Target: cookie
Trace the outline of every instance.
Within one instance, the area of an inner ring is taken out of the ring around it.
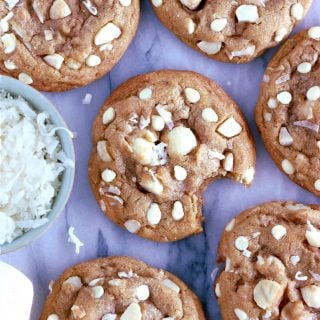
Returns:
[[[240,110],[221,88],[208,79],[194,72],[162,70],[132,78],[116,89],[102,107],[93,125],[93,149],[89,165],[89,176],[92,189],[103,212],[114,222],[131,232],[155,241],[174,241],[201,232],[202,213],[201,215],[202,192],[209,183],[221,177],[229,177],[249,186],[254,178],[255,168],[255,147],[247,124]]]
[[[199,0],[151,0],[155,13],[164,25],[178,36],[185,43],[210,58],[226,62],[241,63],[246,63],[261,55],[265,50],[276,45],[289,35],[292,30],[306,14],[313,0],[263,0],[247,1],[241,0],[237,1]]]
[[[35,0],[30,1],[22,0],[0,1],[0,73],[17,78],[23,82],[31,85],[40,90],[49,91],[63,91],[86,85],[101,77],[115,65],[127,49],[136,31],[139,18],[139,0],[112,0],[108,1],[98,0]]]
[[[224,320],[253,320],[264,319],[272,320],[276,319],[285,320],[305,320],[320,319],[320,211],[320,207],[315,205],[307,206],[290,202],[270,202],[245,211],[231,221],[226,227],[220,242],[218,252],[218,262],[225,262],[225,269],[216,280],[215,291]]]
[[[200,302],[194,293],[178,278],[166,271],[153,268],[142,262],[128,257],[109,257],[90,261],[74,266],[64,272],[53,286],[52,291],[46,301],[40,320],[65,320],[69,319],[96,320],[146,320],[150,319],[161,320],[183,319],[188,320],[206,320]]]
[[[296,35],[286,42],[271,60],[266,70],[256,111],[256,121],[264,143],[274,162],[291,180],[320,197],[320,134],[319,130],[320,120],[320,27],[314,27]]]

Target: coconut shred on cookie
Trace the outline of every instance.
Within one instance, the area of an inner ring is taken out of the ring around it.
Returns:
[[[48,221],[47,216],[51,209],[54,198],[60,187],[60,176],[67,164],[72,165],[71,160],[67,159],[61,148],[61,144],[58,137],[55,133],[58,128],[51,124],[46,113],[38,113],[24,100],[20,97],[13,97],[5,91],[0,91],[0,207],[0,245],[10,242],[28,230],[39,227]]]

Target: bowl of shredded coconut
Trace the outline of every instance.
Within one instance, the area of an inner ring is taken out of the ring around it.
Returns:
[[[34,89],[12,78],[0,76],[0,254],[15,250],[30,243],[47,229],[64,209],[72,189],[75,170],[75,158],[71,131],[69,131],[61,115],[45,96]]]

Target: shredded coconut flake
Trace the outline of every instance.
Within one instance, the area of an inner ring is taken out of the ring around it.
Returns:
[[[163,106],[159,104],[159,105],[156,106],[156,109],[159,114],[162,118],[167,126],[169,130],[172,130],[174,126],[173,119],[172,121],[172,116],[171,112],[167,111],[164,106]]]
[[[146,128],[146,126],[147,128],[150,122],[150,118],[148,119],[147,119],[143,116],[141,116],[139,124],[139,128],[142,129]]]
[[[279,84],[281,84],[288,81],[289,79],[290,81],[290,75],[288,74],[281,76],[274,82],[278,85]]]
[[[313,123],[306,120],[301,120],[303,121],[295,121],[293,124],[296,126],[305,128],[309,129],[318,133],[319,131],[319,125]]]
[[[91,13],[89,14],[95,15],[93,16],[97,16],[98,12],[96,7],[94,6],[93,5],[90,0],[81,0],[86,9]]]
[[[80,239],[75,235],[74,231],[74,227],[70,226],[72,227],[69,227],[68,232],[69,235],[68,242],[73,243],[75,246],[75,250],[76,254],[79,254],[80,252],[80,248],[85,245],[80,241]]]
[[[17,4],[20,0],[5,0],[5,1],[7,4],[9,10],[12,10]]]
[[[209,160],[210,159],[216,159],[221,160],[225,159],[225,156],[221,153],[217,151],[211,150],[209,148],[208,153]]]
[[[315,281],[320,281],[320,274],[318,274],[310,270],[309,272],[312,276]]]
[[[255,48],[254,44],[253,46],[250,46],[241,50],[236,51],[232,51],[229,55],[229,58],[232,59],[235,57],[250,56],[252,56],[254,54],[256,46]]]

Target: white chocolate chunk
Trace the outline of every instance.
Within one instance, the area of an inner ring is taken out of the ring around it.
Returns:
[[[171,214],[172,214],[172,218],[176,221],[180,221],[184,217],[184,213],[183,204],[179,201],[175,201],[173,206]]]
[[[279,135],[279,141],[280,145],[284,146],[288,146],[292,145],[293,141],[293,139],[289,132],[288,131],[286,127],[282,127],[280,130]]]
[[[26,84],[32,84],[33,82],[33,80],[28,74],[24,73],[20,73],[18,77],[18,79],[22,82]]]
[[[220,32],[227,26],[228,22],[229,21],[225,18],[218,18],[213,20],[210,25],[210,29],[215,32]]]
[[[235,307],[234,312],[236,316],[239,320],[249,320],[249,318],[246,312],[245,313],[242,309],[236,308]]]
[[[176,180],[180,181],[184,181],[187,177],[187,173],[186,169],[180,166],[176,165],[174,168],[174,175],[176,179]]]
[[[152,90],[150,88],[146,88],[142,90],[139,93],[139,99],[144,100],[149,100],[152,96]]]
[[[44,23],[45,19],[45,17],[41,9],[39,1],[32,1],[32,7],[36,15],[41,23]]]
[[[139,285],[141,286],[137,287],[136,292],[137,297],[139,301],[144,301],[148,299],[150,295],[149,288],[147,285]]]
[[[301,291],[303,299],[305,302],[309,307],[319,309],[320,307],[320,287],[317,285],[310,285],[301,289]]]
[[[141,227],[141,225],[138,221],[134,220],[127,220],[124,224],[125,228],[130,232],[133,233],[137,233]]]
[[[202,110],[202,119],[207,122],[211,123],[213,122],[217,122],[218,120],[218,116],[216,112],[211,108],[207,107]]]
[[[290,92],[286,91],[281,91],[283,92],[278,93],[277,98],[278,101],[283,104],[286,105],[290,104],[290,103],[292,100],[292,96]]]
[[[297,70],[299,73],[306,74],[310,72],[312,68],[312,67],[311,63],[307,62],[303,62],[298,65]]]
[[[231,152],[226,154],[225,159],[223,159],[223,166],[224,170],[228,171],[226,172],[231,172],[233,171],[234,163],[234,157],[232,153]]]
[[[66,62],[66,64],[68,67],[69,68],[73,70],[77,70],[80,69],[81,65],[82,64],[77,61],[72,59],[68,59]]]
[[[16,38],[14,33],[7,33],[1,36],[1,40],[3,44],[4,48],[4,53],[6,54],[10,54],[14,52],[16,48],[16,44],[17,44]]]
[[[64,18],[70,15],[71,13],[71,11],[67,3],[63,0],[54,0],[54,1],[50,9],[49,15],[52,20],[55,20]]]
[[[311,230],[307,230],[305,234],[305,236],[309,244],[314,247],[319,248],[320,248],[320,230],[316,229],[310,222],[308,222],[309,228]]]
[[[136,159],[140,164],[145,165],[149,165],[153,164],[154,160],[154,143],[140,137],[136,137],[133,141],[131,145],[133,153],[134,153]]]
[[[193,34],[195,30],[196,26],[195,22],[191,19],[189,17],[187,24],[187,28],[188,34]]]
[[[275,41],[277,42],[281,42],[283,40],[287,33],[287,29],[283,27],[282,27],[276,31],[275,36]]]
[[[197,45],[200,49],[201,50],[206,53],[210,55],[212,55],[216,54],[220,51],[222,46],[222,42],[215,42],[201,41],[197,43]]]
[[[94,287],[98,285],[99,284],[100,284],[104,283],[105,279],[104,277],[99,277],[101,278],[96,278],[90,281],[88,284],[90,287]]]
[[[151,118],[151,122],[152,126],[155,131],[162,131],[164,129],[165,123],[162,117],[157,115],[153,115]]]
[[[151,179],[153,180],[143,180],[138,183],[147,191],[152,193],[156,195],[160,195],[163,192],[164,188],[163,186],[158,179],[155,176]]]
[[[277,305],[283,294],[283,290],[280,284],[274,281],[263,279],[265,280],[260,280],[258,284],[255,286],[254,291],[254,299],[257,305],[261,308],[265,310],[267,309],[271,309],[275,306]]]
[[[113,181],[116,177],[116,173],[112,170],[108,169],[106,169],[102,172],[101,176],[103,180],[104,181],[108,183]]]
[[[112,161],[112,158],[109,153],[107,149],[107,142],[104,140],[97,142],[97,152],[100,159],[105,162],[109,162]]]
[[[197,145],[197,141],[196,138],[191,129],[181,126],[179,126],[170,131],[168,135],[168,152],[170,156],[179,156],[186,155],[192,151]]]
[[[114,108],[112,107],[108,108],[103,114],[102,121],[104,125],[108,125],[110,123],[114,120],[116,115],[115,112]]]
[[[202,0],[179,0],[182,4],[191,10],[193,10],[197,8],[201,1]]]
[[[311,28],[308,30],[308,36],[313,39],[316,40],[320,40],[320,26],[316,26]]]
[[[162,214],[159,206],[157,203],[152,203],[149,208],[147,212],[147,219],[149,224],[152,225],[157,225],[160,223]]]
[[[186,97],[189,102],[193,104],[194,103],[198,103],[196,102],[200,101],[200,95],[198,91],[192,88],[185,88],[184,91]]]
[[[235,246],[239,251],[243,251],[247,249],[249,245],[249,242],[247,238],[248,237],[240,236],[235,240]]]
[[[227,138],[231,138],[240,134],[242,130],[242,126],[232,117],[231,117],[226,120],[218,127],[217,131],[221,134]]]
[[[53,32],[50,30],[44,30],[44,34],[45,38],[46,41],[50,41],[53,40]]]
[[[297,3],[293,5],[292,5],[290,10],[291,16],[297,20],[301,20],[303,16],[304,10],[304,9],[301,3]]]
[[[100,29],[95,36],[94,41],[95,45],[99,46],[110,42],[120,37],[121,33],[121,29],[114,24],[115,23],[109,22]]]
[[[285,159],[284,159],[281,164],[283,170],[286,174],[291,175],[295,172],[295,169],[293,165],[289,160]]]
[[[90,67],[94,67],[100,65],[101,63],[101,58],[99,56],[92,54],[93,55],[89,55],[86,60],[86,65]]]
[[[271,232],[273,236],[276,240],[280,240],[286,235],[287,231],[285,227],[281,225],[277,225],[272,228]]]
[[[257,6],[253,5],[240,5],[236,10],[236,17],[237,15],[238,22],[243,22],[254,23],[258,22],[259,18],[259,15]]]
[[[156,7],[159,7],[163,4],[163,0],[152,0],[152,4]]]
[[[130,6],[132,1],[130,0],[119,0],[120,4],[125,7],[129,7]]]
[[[163,286],[164,285],[173,291],[178,294],[180,291],[180,289],[178,285],[176,284],[171,280],[167,278],[162,281]]]
[[[270,109],[274,109],[276,108],[278,104],[277,100],[273,98],[269,98],[268,102],[267,103],[267,104]]]
[[[315,181],[314,184],[314,188],[318,191],[320,191],[320,179],[319,179]]]
[[[56,314],[50,314],[47,318],[47,320],[60,320],[59,316]]]
[[[73,276],[69,278],[63,282],[63,285],[70,285],[77,289],[80,289],[82,286],[82,281],[80,277],[76,276]]]
[[[64,60],[64,57],[61,55],[56,53],[54,54],[44,56],[43,60],[47,63],[54,68],[58,70],[60,70]]]
[[[92,293],[94,298],[97,299],[101,298],[104,294],[104,288],[101,286],[95,286],[93,287],[92,288]]]
[[[134,302],[132,302],[126,309],[122,315],[121,314],[120,320],[141,320],[142,318],[141,308],[140,307],[138,303]]]
[[[308,90],[306,95],[308,100],[311,101],[315,101],[319,99],[320,97],[320,86],[314,86],[312,87]]]
[[[17,69],[17,67],[15,63],[11,60],[5,60],[4,63],[4,67],[5,65],[6,69],[11,70]]]

